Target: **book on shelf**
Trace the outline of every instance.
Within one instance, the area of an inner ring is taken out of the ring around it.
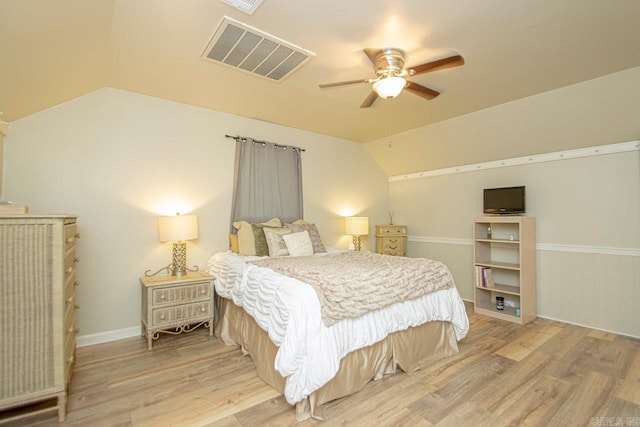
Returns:
[[[475,268],[475,286],[478,287],[483,287],[483,278],[482,271],[483,267],[477,266]]]
[[[486,288],[495,288],[495,284],[492,276],[492,272],[490,268],[484,268],[483,273],[483,278],[484,284]]]

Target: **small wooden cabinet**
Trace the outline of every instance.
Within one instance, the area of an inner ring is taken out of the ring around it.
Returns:
[[[535,218],[523,216],[487,216],[478,218],[474,221],[474,265],[475,271],[474,312],[521,324],[527,323],[537,318],[536,293],[536,227]],[[504,306],[502,310],[497,309],[497,297],[503,298]]]
[[[213,334],[214,321],[213,288],[213,277],[203,272],[190,272],[185,276],[145,276],[140,279],[142,287],[142,335],[147,338],[148,350],[152,350],[152,341],[158,339],[160,333],[177,334],[189,332],[202,325],[209,327],[209,335]]]
[[[79,307],[76,301],[76,267],[79,260],[76,256],[76,244],[79,234],[77,230],[76,217],[64,215],[2,215],[0,219],[0,411],[56,399],[57,406],[31,406],[9,418],[0,417],[0,424],[41,412],[57,409],[59,422],[65,420],[67,391],[75,362],[76,329],[76,311]]]
[[[399,256],[406,256],[407,226],[401,225],[376,225],[376,253]]]

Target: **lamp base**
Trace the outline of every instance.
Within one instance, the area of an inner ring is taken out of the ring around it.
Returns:
[[[145,271],[145,276],[154,276],[161,272],[166,270],[169,275],[178,277],[187,275],[188,271],[195,272],[199,270],[199,266],[196,266],[192,269],[186,267],[186,242],[173,242],[172,259],[172,263],[162,268],[154,273],[150,273],[151,270]]]
[[[172,273],[173,276],[182,276],[187,274],[186,269],[186,242],[181,241],[173,243],[172,258],[172,262],[174,269]]]
[[[360,251],[361,249],[361,240],[360,236],[353,235],[353,241],[354,247],[356,251]]]

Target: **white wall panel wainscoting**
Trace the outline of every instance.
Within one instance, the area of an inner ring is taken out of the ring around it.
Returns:
[[[537,219],[537,310],[539,316],[640,338],[640,317],[637,312],[640,295],[640,154],[637,140],[587,148],[569,152],[541,154],[524,163],[514,159],[501,160],[496,167],[474,167],[460,166],[459,171],[403,176],[390,181],[390,202],[396,223],[409,225],[408,256],[433,258],[445,262],[453,273],[463,298],[473,300],[472,228],[474,218],[482,215],[482,189],[526,185],[526,214]]]
[[[640,299],[640,248],[617,248],[538,243],[537,248],[537,294],[538,316],[624,335],[640,338],[640,317],[637,312]],[[447,265],[453,274],[462,297],[469,301],[473,301],[473,244],[471,239],[408,236],[408,256],[438,259]]]

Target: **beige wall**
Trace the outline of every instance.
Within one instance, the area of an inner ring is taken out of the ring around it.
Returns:
[[[636,147],[633,151],[491,169],[478,168],[474,171],[413,179],[401,179],[390,182],[390,207],[394,212],[394,223],[409,225],[409,255],[439,258],[449,265],[463,297],[472,300],[472,219],[482,213],[482,188],[527,185],[527,214],[537,218],[537,283],[538,315],[640,337],[640,317],[637,313],[637,303],[640,299],[640,152]],[[485,160],[503,160],[528,154],[551,152],[549,141],[557,141],[559,136],[577,147],[604,145],[640,139],[640,104],[637,96],[640,83],[640,68],[506,104],[412,131],[411,136],[416,142],[408,143],[405,135],[394,137],[393,149],[376,145],[367,147],[384,168],[396,176],[414,171],[409,161],[405,166],[395,163],[390,152],[399,157],[433,156],[432,161],[440,166],[464,165],[470,151],[487,149]],[[507,147],[497,150],[498,142]]]
[[[70,213],[79,215],[79,226],[82,236],[78,246],[80,261],[78,273],[81,284],[78,290],[80,342],[89,342],[120,335],[135,335],[140,316],[140,291],[138,279],[146,269],[158,269],[170,262],[170,245],[157,242],[156,219],[158,214],[172,214],[177,209],[199,213],[200,239],[188,244],[188,263],[204,267],[211,254],[227,248],[233,175],[234,143],[224,134],[238,134],[302,147],[307,150],[303,155],[303,182],[305,218],[317,223],[325,244],[345,248],[351,239],[343,233],[342,215],[359,214],[371,216],[371,225],[386,219],[388,202],[387,177],[360,144],[163,100],[106,88],[54,108],[14,122],[5,143],[5,171],[4,196],[16,202],[29,204],[32,213]],[[373,238],[363,241],[366,248]]]
[[[388,175],[395,175],[506,158],[640,139],[640,66],[581,83],[504,104],[402,133],[393,136],[393,147],[389,150],[386,138],[367,144],[367,148]],[[437,99],[430,104],[432,109],[437,109]]]
[[[4,200],[3,192],[2,191],[3,187],[2,182],[3,184],[3,179],[4,171],[3,167],[4,161],[3,163],[4,145],[4,137],[1,132],[0,135],[0,200]]]

